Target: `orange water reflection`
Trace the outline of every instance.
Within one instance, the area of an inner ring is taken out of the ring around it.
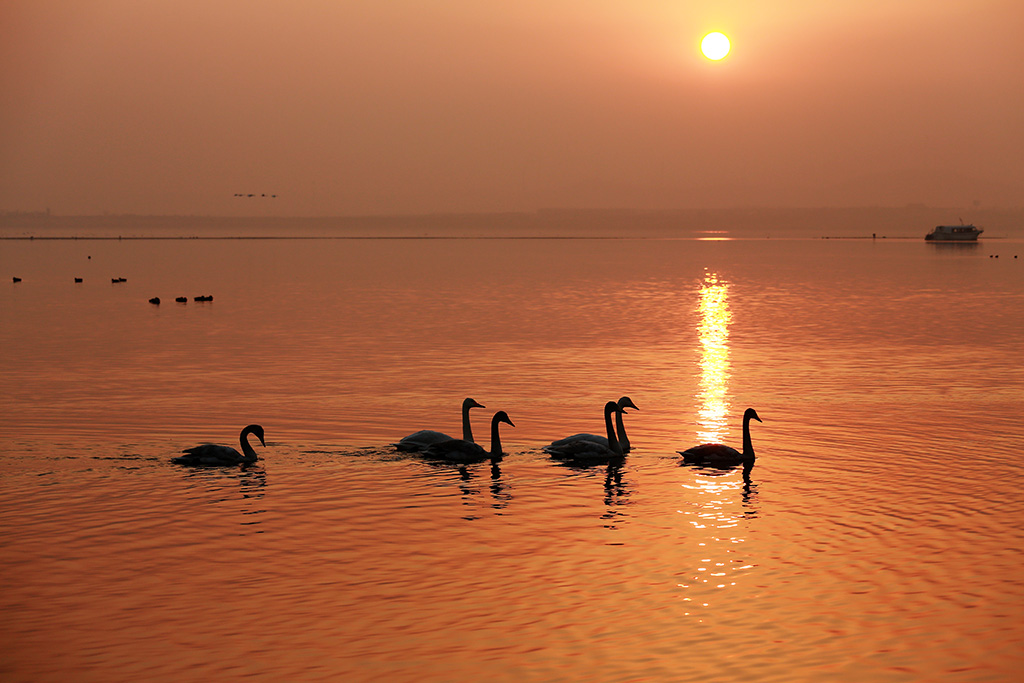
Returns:
[[[730,408],[728,397],[728,385],[730,377],[729,343],[729,326],[732,320],[728,298],[729,285],[715,273],[706,272],[699,294],[698,311],[700,315],[698,330],[701,347],[699,391],[697,395],[698,428],[697,437],[700,443],[720,441],[726,426]]]

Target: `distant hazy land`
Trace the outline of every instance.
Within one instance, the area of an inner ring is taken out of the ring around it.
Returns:
[[[920,206],[897,208],[752,208],[665,211],[547,209],[530,212],[372,216],[304,217],[264,216],[245,217],[113,215],[65,216],[39,212],[0,212],[0,238],[54,238],[289,237],[385,238],[392,237],[709,237],[840,237],[919,238],[937,224],[972,223],[984,229],[984,239],[1024,236],[1024,208],[943,208]]]

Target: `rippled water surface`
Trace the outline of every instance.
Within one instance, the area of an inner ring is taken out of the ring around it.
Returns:
[[[326,240],[2,241],[1,248],[0,579],[0,675],[14,681],[205,680],[767,680],[1011,681],[1024,664],[1024,547],[1021,458],[1024,369],[1024,243],[1014,238],[947,250],[915,240],[475,239]],[[517,426],[502,426],[505,459],[459,467],[397,452],[387,444],[419,428],[460,432],[459,403],[468,395],[488,406],[472,412],[476,440],[488,445],[488,416],[505,409]],[[601,405],[626,394],[640,407],[626,418],[633,450],[619,466],[572,467],[550,460],[538,447],[576,431],[603,433]],[[740,473],[680,467],[676,451],[709,439],[741,445],[740,417],[749,406],[764,420],[751,426],[757,462],[746,485]],[[255,467],[193,469],[170,464],[178,450],[205,441],[235,444],[242,425],[263,424],[268,440]]]

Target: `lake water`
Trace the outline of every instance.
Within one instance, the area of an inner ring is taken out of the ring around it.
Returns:
[[[1024,258],[1024,240],[1015,237],[946,249],[917,240],[764,238],[727,239],[559,239],[3,240],[0,244],[0,546],[0,675],[7,681],[355,680],[1006,681],[1024,668],[1024,516],[1021,409],[1024,401]],[[505,409],[517,426],[502,428],[504,460],[459,467],[398,453],[387,444],[423,427],[460,435],[460,401],[469,395],[488,407],[472,411],[476,440],[488,445],[488,416]],[[583,431],[603,433],[602,405],[626,394],[641,408],[626,418],[633,449],[621,466],[567,467],[537,450],[552,439]],[[749,406],[764,420],[751,426],[757,461],[747,486],[739,473],[681,467],[676,451],[706,440],[741,444],[740,418]],[[255,421],[266,427],[267,443],[255,467],[194,469],[169,463],[180,450],[207,440],[236,446],[239,429]]]

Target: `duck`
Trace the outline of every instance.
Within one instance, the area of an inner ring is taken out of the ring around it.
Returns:
[[[604,415],[607,436],[599,442],[583,438],[568,438],[553,442],[541,449],[554,458],[584,463],[610,462],[622,458],[624,453],[616,437],[612,422],[612,413],[622,413],[622,408],[614,401],[608,401],[604,407]]]
[[[493,416],[491,422],[491,450],[487,451],[481,446],[472,441],[463,439],[450,439],[433,443],[426,447],[423,452],[425,456],[455,462],[475,462],[489,458],[493,461],[500,460],[504,455],[500,441],[499,424],[504,423],[516,427],[505,411],[498,411]]]
[[[258,460],[257,454],[246,438],[251,434],[255,435],[265,448],[264,429],[260,424],[250,424],[241,430],[239,437],[242,453],[231,447],[211,444],[204,444],[183,450],[184,455],[172,459],[172,463],[187,465],[244,465],[253,463]]]
[[[431,444],[450,440],[454,438],[442,432],[430,430],[421,430],[402,438],[399,442],[392,444],[397,450],[411,452],[420,452],[426,449]],[[465,398],[462,405],[463,441],[474,442],[469,417],[469,410],[474,407],[486,408],[485,406],[470,398]]]
[[[755,456],[750,436],[749,424],[752,419],[762,422],[754,408],[747,408],[743,416],[743,451],[739,452],[732,447],[717,443],[711,443],[695,446],[684,451],[678,451],[683,457],[683,463],[722,469],[743,465],[745,473],[749,473],[754,464]]]
[[[615,424],[616,422],[616,438],[624,455],[632,449],[624,428],[623,417],[626,408],[639,409],[628,396],[623,396],[616,402],[621,410],[616,411]],[[550,446],[556,447],[560,447],[571,441],[580,440],[593,441],[608,446],[608,442],[607,437],[586,433],[581,433],[560,439],[551,443]]]

